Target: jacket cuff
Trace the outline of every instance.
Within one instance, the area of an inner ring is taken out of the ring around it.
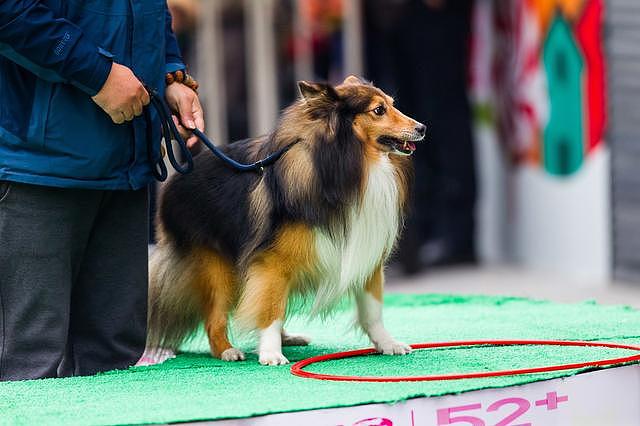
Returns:
[[[165,73],[172,73],[176,71],[182,70],[186,70],[186,65],[180,62],[174,62],[170,63],[167,63],[165,67]]]
[[[85,63],[78,67],[73,67],[74,72],[67,76],[70,83],[86,93],[90,96],[95,96],[103,87],[108,77],[112,67],[113,59],[113,55],[103,49],[98,48],[91,44],[86,46],[82,43],[78,43],[74,49],[85,49],[89,50],[89,54],[85,55],[74,55],[74,57],[81,57],[85,59]]]

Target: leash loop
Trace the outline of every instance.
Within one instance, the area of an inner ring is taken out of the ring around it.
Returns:
[[[194,168],[193,158],[185,142],[173,121],[171,111],[157,91],[145,85],[147,91],[150,97],[150,103],[156,110],[159,116],[165,143],[166,152],[170,163],[175,170],[182,174],[190,173]],[[265,168],[273,164],[285,154],[297,141],[290,144],[253,163],[247,164],[241,163],[226,155],[202,132],[197,128],[190,131],[201,140],[203,144],[227,166],[239,172],[253,172],[263,173]],[[147,123],[147,138],[149,158],[153,167],[152,171],[157,181],[165,181],[169,174],[162,158],[154,162],[152,156],[151,118],[148,105],[144,112]],[[182,166],[174,154],[172,141],[175,141],[186,164]]]

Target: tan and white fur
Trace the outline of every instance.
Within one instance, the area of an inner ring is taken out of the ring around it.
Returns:
[[[228,341],[228,320],[231,315],[238,329],[258,332],[258,362],[267,365],[288,364],[281,347],[288,345],[307,345],[307,337],[288,334],[283,327],[288,314],[288,302],[293,298],[308,301],[311,315],[324,315],[346,297],[355,299],[358,323],[379,352],[386,354],[405,354],[411,351],[409,346],[394,339],[384,326],[382,316],[384,265],[392,251],[401,229],[411,177],[410,155],[416,147],[412,142],[424,138],[424,126],[395,109],[391,98],[370,84],[352,76],[337,86],[300,82],[301,98],[284,112],[276,129],[270,135],[230,145],[226,152],[240,161],[254,161],[281,147],[296,142],[277,163],[260,174],[239,173],[229,169],[206,152],[197,157],[194,174],[174,177],[164,190],[161,199],[158,228],[161,237],[150,263],[149,335],[147,357],[165,358],[203,321],[208,336],[212,355],[227,361],[243,360],[245,355]]]

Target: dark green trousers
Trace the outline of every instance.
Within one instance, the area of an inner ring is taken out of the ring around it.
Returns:
[[[0,380],[15,380],[88,374],[132,366],[142,353],[145,345],[147,298],[148,217],[147,191],[109,191],[54,188],[0,181]]]

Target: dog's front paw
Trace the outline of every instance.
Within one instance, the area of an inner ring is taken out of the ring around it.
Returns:
[[[289,361],[281,352],[271,351],[261,351],[259,354],[259,360],[260,364],[265,365],[269,365],[273,366],[278,365],[284,365],[289,363]]]
[[[220,355],[221,360],[228,361],[240,361],[245,360],[245,356],[243,352],[236,348],[231,347],[222,352],[221,357]]]
[[[394,340],[387,341],[374,344],[376,349],[380,353],[387,355],[404,355],[412,352],[412,348],[408,345],[404,343],[398,342]]]

